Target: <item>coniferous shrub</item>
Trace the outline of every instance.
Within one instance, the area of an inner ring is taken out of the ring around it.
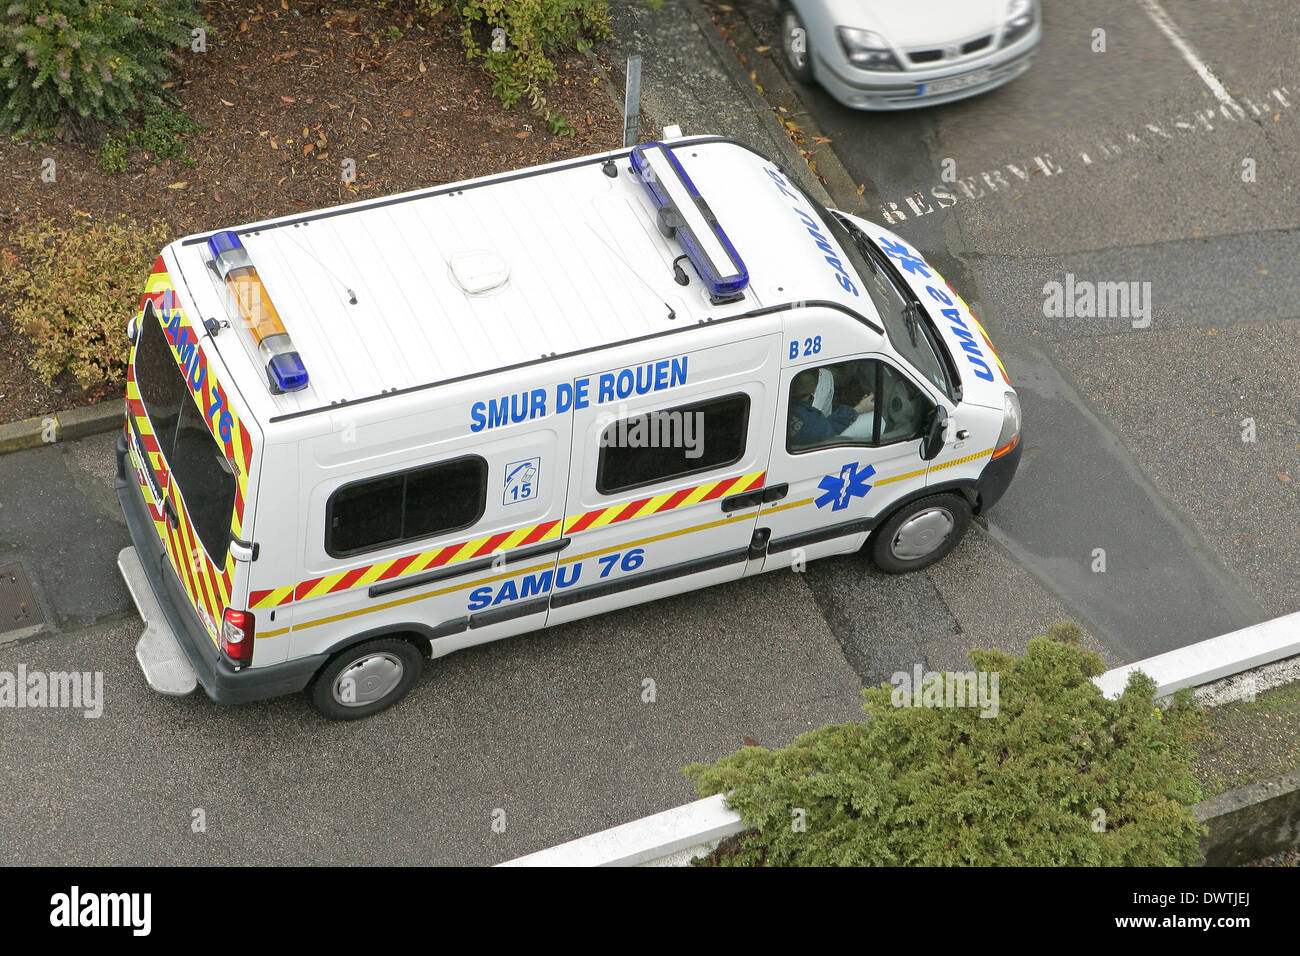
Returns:
[[[205,26],[193,0],[12,0],[0,15],[0,128],[19,136],[47,132],[64,120],[81,127],[95,120],[119,125],[130,110],[174,100],[163,87],[179,49],[191,44],[193,29]]]
[[[1145,866],[1189,865],[1198,859],[1201,828],[1188,808],[1201,796],[1190,768],[1193,742],[1201,732],[1203,712],[1192,703],[1190,690],[1180,692],[1167,710],[1154,704],[1154,681],[1134,673],[1119,700],[1107,700],[1089,679],[1103,671],[1100,657],[1077,646],[1078,627],[1069,624],[1031,641],[1023,658],[984,649],[969,654],[979,670],[999,673],[997,717],[984,717],[973,707],[894,706],[899,692],[888,684],[863,691],[867,721],[829,726],[798,736],[791,746],[777,750],[749,746],[712,764],[686,767],[702,796],[722,793],[751,829],[741,834],[734,852],[715,854],[712,862],[724,865],[1112,865]]]

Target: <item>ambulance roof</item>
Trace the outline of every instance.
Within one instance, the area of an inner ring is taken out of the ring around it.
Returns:
[[[879,323],[868,296],[854,297],[843,289],[825,251],[797,208],[813,209],[773,164],[740,144],[714,137],[673,140],[667,144],[706,202],[750,274],[741,300],[715,305],[689,262],[681,262],[690,284],[674,283],[672,262],[684,254],[680,241],[662,236],[643,181],[631,171],[627,150],[244,226],[235,229],[307,371],[310,385],[299,391],[272,395],[251,337],[231,328],[212,339],[240,390],[260,418],[290,415],[652,336],[791,302],[834,302]],[[236,318],[217,278],[203,233],[171,246],[201,320]]]

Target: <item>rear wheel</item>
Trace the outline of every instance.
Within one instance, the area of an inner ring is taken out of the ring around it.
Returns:
[[[888,573],[903,573],[922,569],[936,562],[949,553],[959,542],[969,526],[972,508],[963,496],[956,494],[943,494],[920,499],[910,503],[893,514],[874,534],[869,544],[871,558],[878,568]]]
[[[423,656],[413,644],[400,638],[381,638],[351,647],[332,658],[317,675],[307,693],[321,715],[336,720],[349,720],[363,718],[388,708],[404,697],[419,677],[423,663]]]
[[[785,6],[782,16],[782,30],[784,58],[787,66],[794,78],[805,83],[810,83],[813,79],[811,60],[812,53],[806,29],[798,15],[791,7]]]

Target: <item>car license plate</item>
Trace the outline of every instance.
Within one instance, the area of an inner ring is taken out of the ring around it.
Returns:
[[[980,84],[990,79],[992,74],[991,70],[985,69],[962,75],[940,79],[930,83],[921,85],[918,89],[917,95],[932,95],[955,91]]]

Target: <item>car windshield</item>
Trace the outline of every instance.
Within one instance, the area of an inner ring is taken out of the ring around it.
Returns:
[[[943,348],[929,319],[908,288],[895,278],[891,268],[871,239],[850,221],[833,212],[824,219],[860,276],[877,309],[892,345],[899,355],[949,397],[954,397],[953,384],[943,360]]]

